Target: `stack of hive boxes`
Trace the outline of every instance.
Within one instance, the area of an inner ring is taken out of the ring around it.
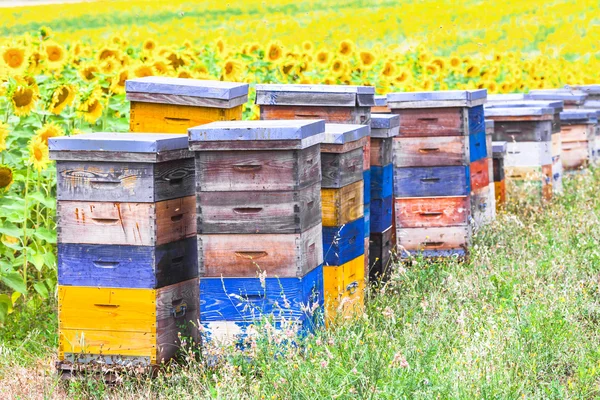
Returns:
[[[387,114],[391,113],[391,111],[387,105],[387,96],[385,95],[375,95],[374,100],[375,98],[375,106],[371,107],[371,113],[374,114],[374,113],[381,114]]]
[[[321,146],[323,179],[322,183],[323,217],[324,277],[325,297],[328,318],[333,320],[337,315],[350,316],[362,310],[365,275],[364,206],[364,187],[362,166],[363,162],[363,146],[368,137],[369,127],[362,125],[338,124],[326,124],[325,138]]]
[[[239,341],[248,333],[247,328],[265,318],[273,318],[277,327],[284,325],[302,332],[311,329],[315,322],[314,308],[323,306],[323,294],[321,202],[321,167],[320,146],[325,128],[323,120],[305,121],[236,121],[214,122],[189,129],[189,147],[195,153],[197,221],[200,285],[200,320],[208,340],[227,343]]]
[[[485,107],[488,110],[494,108],[522,108],[533,107],[552,108],[554,113],[551,125],[551,132],[552,174],[552,189],[554,194],[562,193],[562,181],[563,169],[561,156],[562,152],[560,113],[563,111],[563,102],[559,100],[558,101],[546,100],[532,100],[528,99],[518,100],[513,100],[514,95],[493,95],[491,101],[488,97],[488,102]],[[521,124],[526,127],[535,125],[535,122],[527,121],[524,115]],[[503,123],[498,123],[503,126]]]
[[[474,220],[488,212],[485,208],[491,201],[483,203],[471,202],[471,196],[482,198],[489,194],[489,163],[486,146],[486,135],[483,108],[486,98],[486,90],[458,91],[399,93],[388,94],[388,107],[400,117],[399,135],[394,140],[394,186],[396,227],[398,251],[402,256],[420,252],[427,256],[465,255],[471,239],[471,212],[475,213]],[[477,206],[472,210],[472,204]]]
[[[563,166],[566,171],[573,171],[588,167],[595,159],[595,146],[596,131],[598,123],[597,114],[595,110],[578,109],[569,109],[560,113],[561,124],[562,158]]]
[[[497,210],[500,210],[506,203],[506,190],[504,166],[504,157],[506,156],[507,146],[506,142],[502,141],[493,142],[492,153],[493,151],[493,177],[495,190],[496,204]]]
[[[596,84],[590,85],[571,85],[567,86],[572,90],[578,90],[588,95],[583,105],[583,108],[596,110],[597,118],[600,118],[600,85]],[[595,155],[594,162],[596,163],[600,162],[600,125],[597,125],[595,135]]]
[[[507,184],[507,195],[509,199],[513,200],[523,196],[529,197],[532,193],[537,199],[551,200],[552,196],[552,158],[551,145],[552,121],[554,117],[554,109],[547,107],[489,107],[485,109],[486,117],[495,121],[494,141],[507,141],[507,153],[504,161]],[[530,189],[534,189],[533,194]]]
[[[215,121],[229,121],[242,119],[243,106],[248,100],[248,85],[241,83],[150,76],[126,81],[126,98],[131,102],[130,117],[130,132],[153,132],[186,134],[188,128]]]
[[[261,120],[323,118],[327,123],[340,124],[364,125],[370,133],[371,106],[375,106],[374,87],[330,85],[256,85],[256,102],[260,107]],[[363,213],[370,208],[370,142],[368,136],[359,140],[363,149]],[[360,260],[364,263],[363,271],[368,268],[368,257],[361,256]],[[328,254],[330,245],[325,238],[324,253]],[[360,247],[364,249],[365,245],[369,240],[366,234]],[[346,148],[355,148],[356,143],[346,146]],[[368,220],[368,211],[367,218],[362,218],[363,224]],[[325,287],[329,287],[326,274]],[[345,298],[347,294],[339,293]],[[363,236],[366,230],[363,225]],[[354,259],[354,265],[359,261]],[[348,302],[342,298],[341,302]]]
[[[179,334],[195,337],[198,329],[191,327],[198,319],[198,283],[193,160],[185,135],[96,133],[49,139],[51,158],[57,161],[57,206],[59,313],[59,369],[70,369],[73,362],[149,367],[171,358],[178,350]]]
[[[370,154],[371,176],[371,202],[369,254],[369,270],[367,274],[372,280],[386,276],[389,271],[392,248],[393,228],[392,230],[393,220],[393,138],[399,134],[399,116],[395,114],[371,114],[371,150]]]

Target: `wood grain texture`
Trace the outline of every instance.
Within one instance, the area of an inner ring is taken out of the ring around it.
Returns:
[[[370,204],[371,198],[371,173],[370,169],[368,170],[363,171],[363,184],[364,182],[363,189],[364,187],[363,194],[363,198],[364,204]]]
[[[195,167],[193,158],[189,158],[182,161],[174,161],[155,164],[154,169],[154,197],[157,202],[165,200],[173,199],[182,197],[193,196],[195,192]]]
[[[549,141],[552,133],[552,121],[504,121],[496,119],[495,122],[493,140],[496,141],[519,142],[532,142]]]
[[[130,117],[130,132],[187,133],[188,128],[216,121],[224,121],[241,120],[243,105],[239,105],[233,108],[226,109],[222,108],[202,107],[183,105],[164,104],[143,102],[131,102]]]
[[[427,228],[397,228],[397,244],[400,251],[404,249],[409,250],[423,251],[440,250],[450,250],[461,249],[466,250],[470,244],[471,238],[471,229],[469,225],[460,226]]]
[[[502,158],[493,158],[493,181],[497,182],[502,181],[503,181],[505,176],[504,169],[504,159]]]
[[[200,323],[219,321],[254,322],[260,321],[263,317],[271,317],[277,320],[286,319],[293,321],[305,319],[308,310],[316,302],[323,305],[323,269],[320,265],[302,278],[282,278],[266,277],[263,282],[258,278],[200,278]]]
[[[473,226],[475,231],[492,222],[495,214],[493,211],[495,206],[490,190],[489,185],[487,186],[473,191],[471,198],[471,213]]]
[[[358,181],[362,179],[363,165],[363,148],[359,148],[346,153],[321,153],[321,162],[322,176],[321,187],[326,188],[340,188]]]
[[[323,226],[330,227],[334,227],[341,226],[364,216],[364,202],[363,193],[364,195],[363,181],[361,181],[348,185],[339,189],[321,189],[322,219]]]
[[[322,143],[320,147],[321,149],[321,153],[345,153],[356,149],[365,147],[369,141],[369,137],[364,137],[360,139],[352,142],[347,142],[342,145],[338,144],[334,144]]]
[[[392,163],[393,157],[393,138],[371,138],[370,163],[371,166],[385,166]]]
[[[488,186],[490,181],[489,172],[489,162],[487,158],[485,158],[478,161],[471,163],[470,168],[470,182],[471,190],[474,191]]]
[[[392,209],[394,206],[394,200],[392,195],[382,199],[373,199],[370,205],[370,233],[380,233],[388,229],[392,224]]]
[[[322,119],[329,123],[357,124],[362,125],[370,125],[370,118],[371,112],[370,107],[340,106],[330,105],[332,106],[278,106],[260,105],[260,116],[261,120],[286,120],[309,119]]]
[[[488,156],[487,150],[486,137],[485,131],[478,133],[469,135],[469,151],[470,161],[473,162],[480,160]]]
[[[383,114],[387,114],[391,113],[391,109],[390,109],[386,106],[372,106],[371,108],[371,112],[372,114],[376,113]]]
[[[491,116],[489,115],[485,117],[490,120],[494,120],[495,123],[500,122],[512,122],[523,121],[523,122],[527,121],[531,122],[532,121],[553,121],[556,114],[544,114],[540,115],[534,115],[512,116]]]
[[[470,161],[469,143],[468,136],[446,136],[444,137],[398,137],[393,140],[393,158],[395,167],[445,166],[453,166],[468,165]]]
[[[546,141],[544,142],[507,142],[507,152],[503,163],[507,166],[534,166],[552,164],[551,141]]]
[[[188,149],[181,149],[179,150],[146,153],[132,152],[119,152],[115,153],[103,151],[55,151],[50,153],[50,159],[64,161],[75,161],[89,163],[89,162],[130,163],[157,163],[185,159],[194,157],[193,152]]]
[[[499,211],[505,206],[506,202],[506,185],[504,180],[500,180],[502,181],[495,181],[494,184],[495,191],[496,205],[497,211]]]
[[[460,107],[454,107],[452,108],[437,108],[393,109],[393,113],[399,114],[400,118],[400,126],[399,137],[419,137],[442,136],[460,136],[469,134],[468,121],[468,115],[464,108]]]
[[[64,286],[80,286],[130,288],[143,288],[152,289],[166,286],[194,278],[198,276],[198,259],[196,238],[194,237],[156,247],[144,246],[99,245],[58,243],[58,284]]]
[[[364,255],[349,261],[343,265],[337,266],[323,266],[326,317],[329,322],[338,318],[355,318],[362,314],[364,307],[364,291],[365,285],[364,264]]]
[[[195,156],[196,170],[196,192],[215,191],[225,192],[240,191],[292,191],[321,182],[321,159],[319,146],[314,146],[303,150],[267,151],[250,151],[196,152]]]
[[[99,202],[59,201],[57,208],[58,242],[65,243],[100,244],[150,246],[156,246],[194,236],[196,232],[195,197],[189,196],[184,198],[168,200],[156,203],[123,203]]]
[[[576,170],[582,168],[586,168],[590,162],[590,158],[589,145],[587,141],[579,142],[566,142],[562,141],[561,158],[564,170]]]
[[[258,233],[271,234],[281,233],[282,234],[303,232],[316,225],[321,223],[321,186],[317,183],[311,186],[295,191],[277,191],[237,192],[199,192],[196,197],[198,234],[254,234]]]
[[[127,92],[126,98],[133,104],[136,103],[149,103],[168,104],[182,106],[188,106],[208,108],[227,109],[231,109],[237,107],[246,103],[248,99],[247,95],[229,99],[203,98],[194,96],[151,93],[143,93]]]
[[[456,197],[437,197],[397,198],[394,200],[395,214],[395,225],[400,228],[417,228],[434,227],[457,226],[468,224],[470,213],[470,200],[469,196],[458,196]]]
[[[469,167],[455,166],[450,167],[417,167],[395,168],[394,173],[394,195],[397,197],[425,197],[448,196],[462,196],[470,194],[470,178]]]
[[[323,241],[324,265],[341,265],[363,254],[364,254],[364,222],[362,217],[356,220],[339,227],[323,227]]]
[[[394,168],[392,164],[389,164],[383,167],[379,166],[373,166],[371,169],[371,190],[370,201],[372,204],[374,200],[378,199],[387,198],[393,194],[393,174]]]
[[[594,125],[565,125],[563,124],[561,128],[561,140],[563,143],[568,142],[579,142],[588,141],[592,139],[594,135]]]
[[[468,132],[469,135],[474,135],[485,134],[485,122],[484,109],[483,105],[477,105],[467,108],[468,126],[469,131]]]
[[[386,279],[392,271],[392,253],[395,243],[392,242],[392,226],[383,232],[371,235],[369,247],[369,268],[368,275],[370,280],[373,281],[381,279]]]
[[[370,204],[365,204],[364,207],[364,216],[363,216],[365,228],[364,229],[365,238],[368,238],[370,235]]]
[[[201,277],[241,277],[245,278],[256,277],[258,273],[264,272],[270,277],[301,277],[321,264],[323,260],[322,226],[319,224],[302,233],[294,234],[222,234],[198,235],[199,273]]]
[[[370,169],[370,164],[371,144],[371,138],[367,136],[366,140],[367,139],[366,143],[363,147],[363,170],[367,170]]]

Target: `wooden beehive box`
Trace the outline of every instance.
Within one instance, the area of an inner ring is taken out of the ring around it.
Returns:
[[[370,280],[386,279],[389,275],[392,269],[393,255],[393,250],[395,246],[392,233],[393,227],[389,226],[385,231],[371,235],[369,249],[369,268],[368,275]]]
[[[598,122],[597,116],[595,110],[566,110],[560,114],[562,127],[561,132],[562,151],[561,155],[563,166],[565,170],[571,170],[588,167],[594,160],[596,129]]]
[[[67,137],[50,138],[49,142],[50,158],[57,161],[57,201],[93,201],[150,203],[194,195],[194,175],[193,154],[188,150],[187,135],[111,133],[100,132]]]
[[[588,94],[582,91],[565,88],[566,89],[545,89],[533,90],[528,93],[527,97],[532,100],[540,100],[563,101],[564,107],[569,109],[576,108],[581,108],[587,99]]]
[[[126,98],[131,102],[130,121],[130,131],[138,132],[186,133],[188,128],[215,121],[242,120],[243,105],[248,100],[248,84],[229,82],[152,76],[126,80]]]
[[[397,247],[398,255],[403,258],[416,255],[422,255],[425,257],[447,257],[451,256],[460,257],[466,256],[468,247],[470,246],[472,233],[470,225],[460,225],[462,226],[418,228],[403,228],[397,227]]]
[[[323,266],[324,282],[325,304],[327,320],[330,321],[339,317],[344,318],[355,318],[363,314],[364,306],[364,297],[365,281],[364,268],[365,264],[364,255],[359,255],[357,257],[337,266]]]
[[[494,121],[494,131],[493,140],[499,141],[516,142],[550,142],[553,129],[553,122],[555,114],[554,108],[548,107],[494,107],[485,108],[486,118]]]
[[[506,188],[504,164],[504,159],[507,149],[507,143],[502,141],[493,142],[493,176],[496,204],[496,208],[499,209],[506,204]]]
[[[560,132],[560,112],[562,112],[564,108],[564,104],[562,100],[533,100],[529,99],[515,100],[502,100],[501,98],[495,99],[488,97],[488,101],[485,106],[486,118],[489,113],[489,111],[498,108],[549,108],[553,109],[553,117],[551,130],[552,134]],[[524,120],[521,122],[521,126],[524,126],[526,130],[528,126],[536,125]],[[504,95],[495,95],[499,97]],[[504,129],[510,129],[510,123],[508,128]]]
[[[391,111],[387,105],[387,96],[385,95],[374,95],[375,105],[371,107],[371,113],[377,113],[384,114],[391,113]]]
[[[59,286],[58,291],[59,304],[58,308],[59,330],[59,369],[67,368],[73,363],[100,363],[133,367],[156,365],[173,357],[180,347],[180,336],[197,338],[198,329],[194,325],[199,318],[198,297],[198,280],[196,278],[158,289],[136,289],[69,286]]]

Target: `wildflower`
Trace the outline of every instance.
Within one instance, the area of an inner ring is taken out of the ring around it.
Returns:
[[[323,360],[322,362],[321,360],[321,366],[322,368],[326,368],[328,366],[328,362],[327,360]]]
[[[392,367],[409,368],[409,364],[408,362],[404,357],[401,352],[397,352],[394,356],[392,361],[391,364]]]
[[[70,105],[73,101],[75,97],[75,87],[71,85],[61,85],[53,92],[52,97],[50,104],[50,110],[53,114],[57,115],[61,113],[66,106]]]

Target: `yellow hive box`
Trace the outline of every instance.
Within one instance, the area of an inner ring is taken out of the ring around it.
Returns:
[[[343,318],[353,318],[363,313],[364,307],[365,272],[365,256],[362,255],[340,266],[323,266],[324,280],[325,308],[326,310],[327,321],[334,320],[339,315]]]
[[[198,300],[199,296],[199,286],[198,279],[192,279],[155,290],[149,289],[136,289],[59,286],[59,360],[66,363],[73,362],[89,363],[100,360],[108,364],[117,365],[151,366],[173,358],[179,347],[179,334],[196,339],[198,329],[194,327],[199,318]]]
[[[321,189],[322,215],[322,225],[326,227],[334,227],[341,226],[364,216],[364,184],[361,179],[360,181],[347,185],[341,188],[330,189],[326,188]]]

